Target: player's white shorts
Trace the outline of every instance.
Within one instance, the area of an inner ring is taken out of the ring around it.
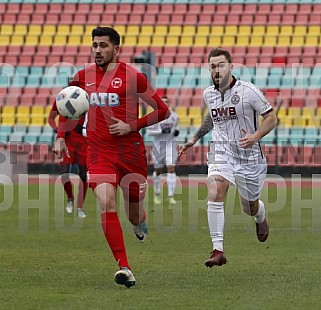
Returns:
[[[267,166],[266,162],[254,164],[234,164],[230,163],[227,159],[221,156],[215,155],[215,163],[208,163],[208,177],[215,175],[219,175],[226,179],[232,184],[237,187],[240,195],[245,199],[249,201],[254,201],[259,199],[260,195],[266,176],[267,170]]]
[[[178,156],[178,153],[177,148],[175,142],[171,148],[168,144],[166,148],[165,145],[158,150],[154,147],[152,149],[152,157],[155,169],[156,168],[161,168],[165,165],[167,166],[176,164]]]

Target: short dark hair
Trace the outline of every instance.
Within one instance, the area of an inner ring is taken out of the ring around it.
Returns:
[[[110,27],[98,27],[92,30],[92,41],[96,35],[97,36],[99,37],[102,36],[108,36],[110,41],[113,45],[120,45],[120,36],[118,32],[114,29]]]
[[[208,61],[209,61],[211,57],[215,57],[219,56],[224,55],[228,62],[231,63],[232,63],[232,59],[229,51],[218,48],[215,48],[211,50],[208,56]]]

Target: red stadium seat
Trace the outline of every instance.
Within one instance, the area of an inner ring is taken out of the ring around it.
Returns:
[[[290,3],[286,5],[285,8],[284,12],[287,14],[296,14],[298,11],[298,4],[292,4]]]
[[[119,12],[124,13],[130,14],[133,13],[133,8],[131,4],[129,3],[121,3],[118,8]]]
[[[12,13],[8,14],[8,13],[4,15],[3,20],[3,24],[16,25],[17,21],[17,17],[16,14],[10,14]]]
[[[156,15],[150,15],[146,13],[142,17],[143,21],[142,19],[142,25],[150,25],[154,26],[156,23],[157,18]]]
[[[227,14],[227,21],[226,21],[228,25],[229,25],[238,24],[236,25],[240,24],[240,14],[232,14],[234,15]]]
[[[17,17],[17,24],[22,25],[29,25],[30,23],[31,17],[30,19],[30,14],[18,14]]]
[[[87,24],[98,25],[100,24],[101,20],[101,15],[102,14],[98,13],[93,14],[91,13],[87,15]],[[126,23],[127,21],[127,15],[126,17]],[[120,22],[122,19],[123,18],[120,18]]]
[[[242,25],[252,25],[254,20],[254,15],[252,14],[242,14],[239,22],[241,26]]]
[[[171,21],[170,24],[173,25],[184,25],[184,14],[175,14],[177,15],[172,15]]]
[[[75,3],[64,3],[63,8],[63,13],[66,14],[75,14],[77,11],[77,7]]]
[[[295,25],[300,25],[305,26],[309,24],[309,14],[298,14],[296,17]]]
[[[192,13],[185,14],[184,21],[184,25],[193,25],[193,26],[198,24],[198,20],[199,16],[198,14],[194,14],[191,12]]]
[[[207,15],[201,14],[198,21],[198,25],[207,25],[207,26],[212,24],[213,20],[213,17],[215,20],[216,16],[214,16],[214,18],[212,14],[205,14]]]
[[[312,15],[310,16],[309,25],[320,25],[321,23],[321,15],[319,14],[315,15]]]
[[[59,3],[51,3],[49,7],[49,12],[47,13],[52,14],[61,14],[63,11],[63,4]]]
[[[20,8],[20,4],[18,3],[10,3],[7,8],[7,12],[10,12],[12,14],[20,14],[21,12]]]
[[[142,14],[136,14],[132,13],[134,14],[129,14],[129,19],[128,23],[131,25],[141,25],[142,23]],[[116,21],[117,23],[117,18]]]
[[[7,11],[6,4],[4,3],[0,3],[0,15],[6,13],[7,13]]]
[[[242,14],[248,14],[255,15],[257,13],[258,7],[257,9],[257,4],[244,4],[242,12],[244,13]]]
[[[223,15],[218,15],[214,16],[212,21],[212,25],[225,25],[226,23],[226,15],[221,14]]]
[[[274,13],[283,14],[285,11],[285,7],[287,7],[283,4],[273,3],[275,4],[271,5],[271,12]]]
[[[186,14],[188,12],[188,8],[187,4],[183,3],[185,4],[181,3],[176,3],[174,6],[174,14]]]
[[[157,24],[162,25],[167,25],[165,26],[172,24],[170,23],[171,15],[167,13],[160,13],[159,15],[158,13],[157,20]]]
[[[146,7],[146,15],[156,15],[160,12],[160,8],[159,4],[149,3]]]
[[[298,13],[301,14],[301,13],[306,14],[310,14],[312,12],[314,5],[310,4],[300,4],[299,7]]]
[[[45,56],[50,55],[50,46],[44,46],[44,45],[42,46],[38,45],[37,52],[37,56]]]
[[[106,3],[104,10],[104,12],[113,13],[115,14],[120,12],[120,10],[117,3]],[[96,11],[94,12],[98,13],[101,12],[103,4],[98,4],[92,3],[91,6],[90,12]]]
[[[271,13],[270,15],[269,13],[268,21],[268,25],[277,25],[281,24],[282,15],[281,14],[277,14]]]
[[[257,14],[255,15],[254,16],[254,24],[259,25],[267,25],[268,23],[268,14]]]
[[[76,13],[78,14],[75,14],[73,20],[73,24],[83,25],[87,23],[87,14],[83,13],[84,14],[80,13]]]
[[[257,6],[257,10],[256,14],[270,14],[271,10],[271,5],[269,4],[260,4]]]
[[[36,66],[46,66],[47,61],[47,57],[43,55],[38,55],[34,57],[33,58],[33,65]]]
[[[177,48],[176,46],[164,46],[163,51],[164,55],[168,55],[175,56],[177,53],[178,55]]]
[[[174,4],[165,3],[161,5],[160,8],[160,13],[164,13],[172,15],[174,11]]]
[[[30,55],[21,55],[19,58],[19,65],[28,66],[32,66],[32,56]]]
[[[48,9],[48,4],[43,3],[39,3],[35,5],[35,9],[34,13],[39,14],[44,14],[44,15],[48,13],[49,7]]]
[[[200,4],[196,4],[190,3],[188,7],[188,12],[196,14],[200,15],[198,14],[200,14],[202,10],[202,6]]]
[[[32,18],[31,23],[35,25],[43,25],[45,22],[45,16],[44,14],[34,13],[32,16]]]
[[[46,24],[53,25],[58,25],[59,23],[59,16],[61,15],[57,14],[48,14],[46,17]]]

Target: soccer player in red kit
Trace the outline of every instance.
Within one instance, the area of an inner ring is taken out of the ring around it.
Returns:
[[[78,170],[78,174],[80,178],[80,181],[78,189],[77,204],[77,216],[84,219],[86,215],[83,209],[83,204],[86,196],[87,188],[86,174],[87,170],[86,165],[87,143],[86,138],[82,134],[82,129],[84,121],[84,116],[79,120],[70,122],[71,127],[69,131],[63,131],[59,133],[59,136],[64,137],[69,153],[64,152],[60,163],[61,165],[62,180],[68,201],[66,207],[66,212],[70,214],[73,212],[74,206],[74,198],[72,181],[70,181],[69,174],[72,170],[72,166],[76,163]],[[55,120],[58,115],[56,103],[54,101],[48,117],[48,123],[56,133],[59,130]]]
[[[90,98],[90,107],[88,113],[88,121],[86,126],[88,147],[87,152],[87,179],[99,202],[101,209],[101,222],[105,237],[120,269],[115,274],[115,283],[131,287],[136,282],[127,259],[122,229],[119,221],[116,209],[116,192],[119,185],[122,190],[125,204],[126,213],[133,226],[134,232],[139,241],[144,242],[147,233],[146,216],[143,206],[143,202],[147,186],[147,166],[146,153],[143,139],[139,132],[140,129],[162,121],[170,115],[168,108],[148,82],[144,74],[132,67],[116,59],[119,51],[120,36],[112,27],[98,27],[92,30],[92,52],[95,63],[78,72],[71,83],[86,90]],[[54,148],[59,158],[67,148],[64,139],[58,133]],[[155,110],[144,116],[138,118],[140,98]]]

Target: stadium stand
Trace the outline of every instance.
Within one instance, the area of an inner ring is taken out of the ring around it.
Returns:
[[[143,0],[132,3],[126,0],[102,1],[82,0],[68,1],[39,0],[11,1],[1,0],[0,5],[0,63],[0,101],[1,109],[0,142],[9,144],[15,142],[31,144],[38,147],[34,154],[43,149],[47,151],[43,144],[53,144],[54,134],[47,125],[48,110],[57,92],[68,83],[68,79],[79,69],[91,61],[89,45],[91,29],[99,24],[114,26],[123,37],[120,59],[126,62],[132,62],[134,56],[145,50],[156,53],[157,78],[155,83],[160,92],[169,96],[176,105],[182,129],[181,141],[185,141],[202,120],[202,89],[211,83],[206,66],[208,49],[219,46],[229,49],[234,57],[235,75],[260,87],[278,113],[279,127],[262,140],[268,152],[269,164],[314,166],[320,141],[321,108],[320,89],[321,67],[321,0],[300,1],[296,0],[280,1],[258,0],[254,1],[230,0],[177,1],[171,0]],[[197,163],[206,164],[206,152],[209,134],[197,148],[194,158]],[[41,159],[54,161],[54,157],[48,154]],[[22,125],[27,126],[18,133],[15,128]],[[276,152],[280,157],[272,159]],[[181,160],[183,165],[188,161]]]

